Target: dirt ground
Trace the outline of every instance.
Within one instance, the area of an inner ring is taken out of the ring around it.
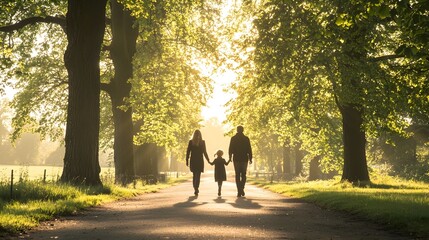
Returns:
[[[145,194],[137,197],[108,204],[85,211],[77,215],[54,221],[42,223],[38,228],[18,237],[20,239],[47,239],[100,240],[121,239],[126,240],[151,239],[301,239],[412,239],[375,224],[369,223],[346,214],[328,211],[298,199],[285,197],[251,185],[246,186],[246,197],[237,198],[235,184],[231,175],[229,181],[224,184],[221,198],[217,196],[217,184],[213,179],[213,173],[203,173],[199,197],[194,197],[191,181],[165,189],[157,193]]]

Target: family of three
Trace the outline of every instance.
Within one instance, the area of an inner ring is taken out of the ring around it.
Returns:
[[[223,150],[218,150],[215,155],[216,158],[211,163],[207,153],[205,142],[202,138],[202,134],[199,130],[195,130],[192,138],[189,142],[186,154],[186,165],[190,167],[190,170],[193,174],[193,181],[194,193],[197,197],[199,193],[199,189],[201,173],[204,172],[204,156],[208,163],[215,166],[215,180],[218,184],[218,196],[221,196],[221,192],[222,182],[226,180],[226,174],[225,165],[228,165],[232,161],[234,165],[236,186],[237,186],[237,197],[245,196],[244,187],[245,188],[247,167],[249,163],[252,164],[252,151],[249,138],[244,135],[244,128],[241,126],[237,126],[237,133],[231,138],[228,152],[229,156],[229,160],[227,162],[223,157]]]

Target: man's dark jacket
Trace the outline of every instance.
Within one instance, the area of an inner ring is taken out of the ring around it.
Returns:
[[[233,161],[236,162],[244,162],[251,161],[252,159],[252,151],[249,138],[242,133],[237,133],[236,135],[232,137],[230,142],[229,149],[229,155],[230,159],[232,154],[233,157]]]

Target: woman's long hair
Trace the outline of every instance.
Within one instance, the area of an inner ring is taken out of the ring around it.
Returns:
[[[191,140],[193,145],[195,146],[199,146],[201,141],[202,141],[202,135],[200,130],[195,130],[193,134],[193,136]]]

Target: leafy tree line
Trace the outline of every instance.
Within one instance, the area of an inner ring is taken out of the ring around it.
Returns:
[[[1,31],[6,32],[2,39],[3,50],[2,69],[7,73],[2,82],[15,85],[19,91],[13,102],[16,113],[13,122],[15,139],[25,130],[35,131],[53,139],[61,139],[63,126],[67,124],[65,140],[66,153],[62,180],[78,183],[99,184],[98,146],[101,111],[101,143],[106,147],[113,145],[115,156],[116,180],[124,185],[134,177],[134,152],[139,145],[152,143],[172,149],[179,147],[181,140],[188,137],[189,130],[197,127],[199,120],[199,110],[210,90],[207,77],[202,77],[189,60],[197,54],[211,55],[215,48],[214,40],[207,28],[196,25],[202,19],[213,22],[212,3],[206,6],[202,2],[188,1],[158,1],[135,3],[111,1],[107,11],[111,17],[105,18],[106,1],[89,6],[78,1],[67,1],[67,17],[63,17],[66,7],[65,1],[41,1],[30,6],[18,1],[2,9],[2,24]],[[97,31],[82,24],[98,20]],[[87,39],[101,41],[99,46],[78,45],[89,43]],[[88,57],[93,57],[94,73],[88,70]],[[89,14],[97,8],[100,14],[96,20],[96,14]],[[100,98],[100,88],[108,94],[110,102],[103,93]],[[190,18],[200,11],[200,19]],[[108,26],[107,33],[103,34],[106,21]],[[76,31],[91,31],[91,33],[73,33]],[[75,77],[77,82],[72,84],[71,79]],[[82,13],[74,17],[74,11]]]
[[[302,161],[311,175],[320,174],[319,169],[326,173],[341,172],[343,180],[354,182],[365,182],[370,180],[368,169],[368,151],[372,150],[371,161],[387,159],[398,169],[408,166],[419,172],[421,177],[427,176],[428,156],[418,161],[416,151],[417,144],[426,150],[428,122],[427,113],[429,101],[427,95],[428,77],[427,73],[428,61],[427,1],[390,1],[386,0],[362,1],[274,1],[243,1],[240,11],[245,18],[235,26],[245,28],[246,36],[236,40],[236,53],[247,51],[241,58],[242,72],[239,81],[235,86],[238,96],[237,100],[230,102],[231,112],[228,119],[235,124],[244,124],[248,132],[257,144],[259,156],[263,159],[270,170],[277,169],[287,175],[299,174],[303,171]],[[390,151],[386,148],[392,148],[394,153],[402,162],[387,157]],[[414,144],[405,145],[405,141],[414,141]],[[409,149],[408,153],[400,149]]]
[[[387,0],[361,1],[276,1],[234,2],[232,6],[240,6],[227,18],[232,27],[223,33],[233,41],[231,60],[235,60],[240,79],[233,87],[239,96],[230,103],[231,110],[228,120],[234,125],[242,124],[253,140],[264,166],[290,176],[308,170],[311,176],[315,174],[342,172],[342,179],[354,182],[369,181],[368,161],[390,161],[396,173],[408,166],[411,174],[427,174],[427,158],[419,159],[420,154],[426,151],[428,114],[427,84],[428,48],[428,21],[426,1],[391,1]],[[198,58],[219,61],[225,57],[218,54],[219,12],[217,1],[109,1],[94,1],[89,4],[76,0],[64,1],[53,0],[33,2],[17,1],[5,4],[0,11],[2,55],[2,85],[12,85],[19,90],[12,104],[15,110],[13,139],[17,139],[23,131],[33,131],[53,139],[64,139],[66,149],[62,181],[100,185],[98,154],[100,142],[103,147],[113,147],[117,183],[129,183],[136,173],[135,166],[142,165],[144,174],[158,172],[153,165],[168,148],[173,158],[178,160],[191,130],[198,127],[200,109],[210,91],[209,79],[198,71],[193,61]]]

